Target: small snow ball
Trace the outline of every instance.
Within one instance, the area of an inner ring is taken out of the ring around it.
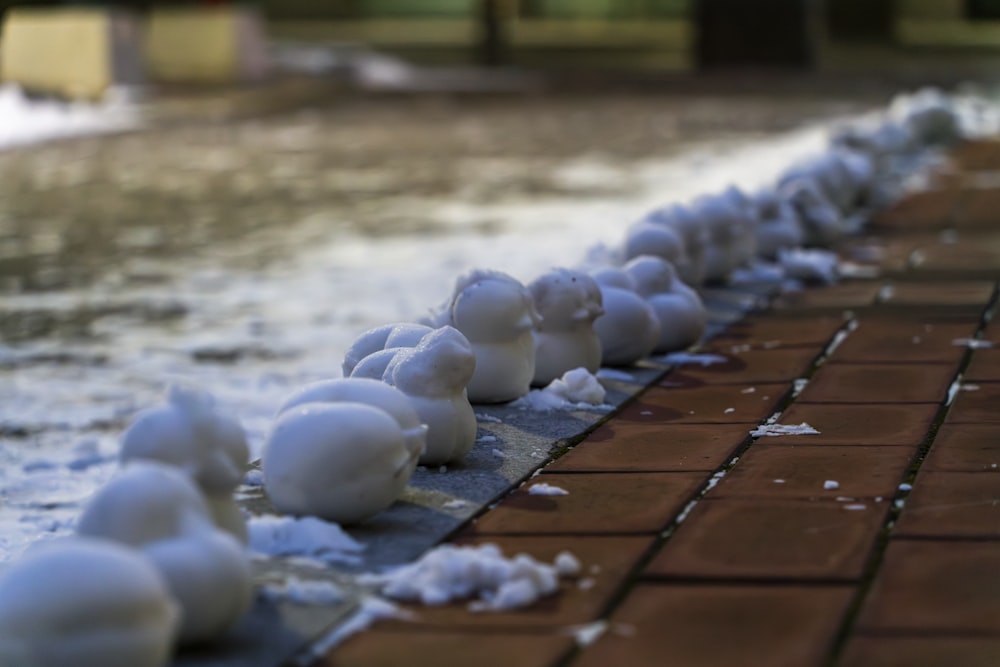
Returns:
[[[171,655],[179,613],[164,580],[152,562],[140,552],[108,540],[73,538],[46,543],[33,548],[0,576],[0,665],[16,667],[158,667],[167,664]]]

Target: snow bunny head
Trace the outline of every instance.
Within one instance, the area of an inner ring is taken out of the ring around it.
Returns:
[[[705,251],[711,241],[707,227],[703,224],[703,220],[688,207],[676,203],[655,210],[646,216],[645,222],[668,227],[678,232],[683,238],[685,253],[674,262],[675,267],[683,280],[690,285],[701,285],[705,279]],[[659,254],[653,251],[647,254]]]
[[[39,667],[162,667],[169,662],[180,613],[162,576],[151,561],[138,551],[108,540],[72,538],[49,541],[35,546],[0,576],[0,664]]]
[[[540,322],[541,318],[536,309],[529,291],[516,279],[502,272],[486,270],[475,270],[457,280],[449,311],[452,325],[460,331],[472,342],[504,342],[530,331]]]
[[[446,326],[425,336],[416,347],[401,349],[388,365],[383,380],[392,384],[407,395],[422,420],[427,426],[427,446],[419,462],[428,465],[440,465],[461,460],[471,449],[475,442],[477,426],[475,415],[466,394],[466,389],[475,372],[476,360],[472,346],[462,333],[452,327]]]
[[[426,442],[426,427],[409,399],[402,391],[379,380],[353,377],[320,381],[308,385],[297,391],[283,403],[278,412],[278,417],[295,407],[311,403],[341,403],[348,402],[365,404],[385,410],[396,421],[404,437],[404,443],[409,455],[407,462],[410,471],[400,471],[408,479],[416,465],[417,460],[424,450]]]
[[[175,467],[151,461],[130,463],[89,501],[77,525],[78,534],[118,541],[142,550],[159,569],[182,610],[180,640],[189,643],[211,640],[226,631],[249,608],[252,598],[252,585],[249,566],[243,547],[230,535],[216,529],[203,496],[190,478]]]
[[[434,329],[426,325],[415,323],[397,323],[377,327],[364,332],[357,338],[345,354],[342,368],[344,377],[351,377],[357,365],[365,358],[380,351],[387,349],[415,346],[423,336]],[[365,377],[374,377],[369,375]]]
[[[245,433],[236,420],[216,410],[213,396],[195,389],[174,385],[169,388],[166,405],[157,406],[140,412],[123,436],[120,457],[123,462],[138,460],[154,460],[176,466],[189,474],[205,495],[216,524],[242,541],[246,541],[245,521],[231,494],[241,480],[249,457]]]
[[[542,322],[534,332],[536,357],[536,366],[532,384],[543,387],[572,369],[582,367],[592,374],[599,369],[601,358],[600,341],[593,329],[593,322],[604,313],[600,289],[596,281],[587,274],[569,269],[559,268],[542,275],[530,284],[529,288],[536,305],[542,316]]]
[[[471,343],[476,359],[475,373],[467,388],[469,400],[474,403],[497,403],[513,400],[528,393],[535,368],[535,355],[532,331],[541,321],[541,317],[536,310],[530,293],[519,281],[504,273],[486,270],[476,270],[458,279],[451,299],[439,315],[432,320],[437,326],[450,325],[459,330]]]

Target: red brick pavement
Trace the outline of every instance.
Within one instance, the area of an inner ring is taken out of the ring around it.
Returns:
[[[424,654],[435,665],[603,666],[607,665],[872,666],[1000,665],[1000,376],[1000,349],[974,349],[960,341],[978,336],[1000,343],[1000,324],[989,324],[1000,260],[1000,189],[982,186],[1000,165],[1000,141],[962,146],[955,154],[958,171],[938,179],[939,189],[910,196],[874,220],[872,235],[850,246],[879,245],[884,276],[783,297],[770,309],[735,324],[706,347],[727,361],[707,367],[689,365],[674,371],[543,470],[541,477],[571,492],[565,496],[533,496],[517,489],[460,534],[460,541],[497,542],[506,550],[548,559],[568,548],[584,562],[586,583],[565,581],[561,593],[527,610],[495,614],[470,614],[462,604],[418,611],[418,620],[383,622],[332,651],[324,665],[397,665]],[[779,410],[781,424],[810,423],[820,434],[751,439],[747,433]],[[603,621],[604,634],[585,647],[571,641],[574,628]]]

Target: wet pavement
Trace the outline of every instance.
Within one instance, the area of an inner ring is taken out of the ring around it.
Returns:
[[[878,217],[867,236],[841,249],[880,248],[880,276],[780,298],[733,325],[705,346],[728,361],[705,367],[690,364],[671,371],[541,471],[537,479],[569,490],[566,496],[536,497],[519,488],[457,534],[460,543],[489,541],[547,559],[570,547],[584,563],[580,579],[563,584],[560,594],[520,612],[471,615],[460,603],[438,608],[410,608],[416,619],[385,621],[330,652],[323,665],[388,665],[434,651],[434,664],[629,665],[992,665],[1000,658],[1000,621],[994,611],[998,585],[1000,424],[995,408],[1000,376],[996,312],[1000,238],[986,202],[1000,203],[996,186],[982,187],[1000,167],[1000,143],[984,142],[959,148],[954,167],[939,175],[931,192],[916,194]],[[814,433],[755,438],[749,431],[768,424],[810,424]]]

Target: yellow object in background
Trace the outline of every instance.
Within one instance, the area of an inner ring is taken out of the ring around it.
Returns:
[[[12,8],[7,12],[0,38],[0,81],[16,83],[28,91],[58,95],[73,99],[98,100],[111,85],[141,83],[143,70],[140,51],[140,32],[136,18],[128,13],[98,8],[39,8]]]
[[[194,6],[179,8],[153,8],[149,18],[146,49],[147,61],[151,78],[168,82],[212,83],[245,82],[263,79],[268,73],[268,64],[265,31],[261,16],[252,9],[236,6]]]

